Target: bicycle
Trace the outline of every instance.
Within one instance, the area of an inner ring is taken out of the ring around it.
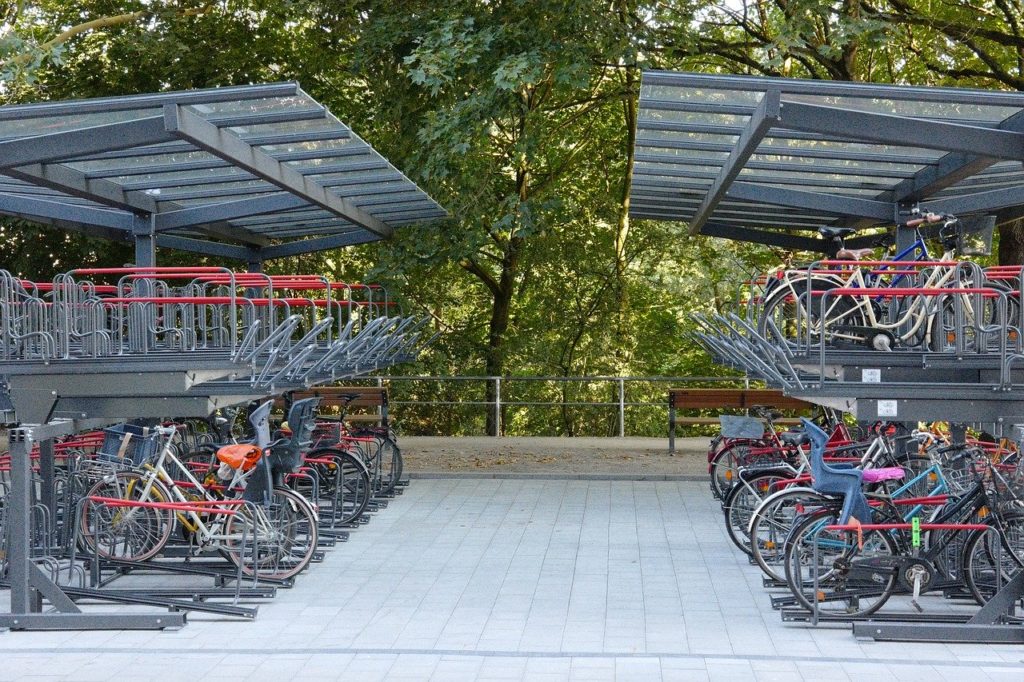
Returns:
[[[906,226],[916,228],[927,223],[942,223],[939,234],[945,252],[937,261],[931,258],[925,241],[919,231],[914,243],[887,260],[865,262],[860,258],[871,249],[849,250],[843,246],[843,238],[854,231],[846,228],[823,228],[818,232],[834,243],[837,259],[822,261],[806,270],[787,268],[768,278],[758,318],[758,331],[763,335],[779,336],[794,343],[802,328],[808,330],[808,339],[844,343],[887,352],[897,346],[920,347],[939,352],[948,348],[955,306],[948,296],[938,303],[936,297],[905,295],[906,290],[925,290],[960,289],[984,285],[1005,291],[1004,285],[982,281],[983,277],[953,260],[964,231],[957,216],[942,214],[927,214],[907,221]],[[984,299],[960,293],[968,328],[989,324],[998,311]],[[848,291],[860,288],[868,292],[861,296],[828,296],[831,291]],[[886,295],[886,290],[894,292],[893,296]]]
[[[278,447],[289,445],[285,438],[271,443],[266,435],[257,444],[225,446],[216,453],[223,468],[232,472],[229,482],[215,491],[204,485],[174,453],[173,441],[178,431],[173,427],[154,427],[152,437],[162,444],[155,458],[133,463],[137,466],[108,472],[87,493],[78,524],[80,536],[86,548],[100,558],[139,562],[154,558],[166,546],[176,526],[183,528],[194,554],[215,550],[240,567],[245,574],[278,579],[290,578],[304,570],[311,560],[318,542],[317,515],[311,504],[292,490],[261,484],[256,472],[265,471],[264,482],[279,478],[281,471],[272,471],[270,461]],[[267,402],[249,417],[257,433],[269,433],[268,419],[272,403]],[[168,463],[185,478],[176,481],[169,473]]]
[[[913,527],[896,509],[896,501],[884,496],[875,498],[878,523],[872,517],[872,508],[862,490],[857,472],[841,472],[818,466],[815,488],[837,495],[798,520],[784,545],[786,581],[798,604],[809,610],[824,610],[850,617],[864,617],[880,609],[892,595],[900,592],[913,594],[911,604],[920,609],[917,599],[920,593],[965,583],[980,603],[986,597],[979,585],[971,585],[972,570],[972,554],[985,555],[986,543],[981,536],[995,532],[1000,539],[1001,548],[1017,571],[1024,567],[1024,513],[1003,513],[988,478],[980,475],[968,493],[938,508],[925,523],[925,543],[915,543],[908,533]],[[805,433],[812,445],[813,461],[819,461],[825,435],[812,424],[805,423]],[[962,531],[970,533],[961,556],[950,565],[947,550]],[[972,466],[987,459],[981,451],[971,450],[978,458],[970,460]],[[984,524],[970,522],[983,515]],[[949,502],[940,497],[935,502]]]

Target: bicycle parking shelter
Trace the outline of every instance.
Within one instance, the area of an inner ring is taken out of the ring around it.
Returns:
[[[157,247],[243,262],[251,272],[260,272],[265,261],[390,238],[398,228],[446,217],[447,212],[349,128],[292,82],[0,107],[0,214],[135,245],[135,267],[155,267]],[[33,563],[30,551],[32,471],[29,458],[34,443],[40,443],[41,502],[53,510],[54,458],[53,439],[130,418],[205,417],[218,408],[340,377],[322,376],[271,385],[236,380],[237,364],[226,357],[177,355],[124,357],[23,362],[0,358],[0,374],[9,384],[9,396],[0,395],[0,416],[10,421],[11,469],[9,561],[12,613],[0,615],[0,627],[19,629],[155,629],[184,625],[182,613],[144,614],[82,613],[71,598]],[[54,612],[42,612],[43,596],[54,606]]]
[[[834,243],[814,234],[822,227],[853,229],[846,248],[873,247],[895,243],[898,251],[915,241],[917,232],[905,224],[916,213],[954,214],[962,218],[967,230],[991,230],[993,225],[1024,216],[1024,94],[1008,92],[647,71],[642,80],[630,208],[631,217],[686,222],[690,233],[753,242],[788,249],[834,255]],[[853,413],[861,421],[948,419],[1005,426],[1024,419],[1024,382],[1019,353],[990,354],[960,349],[945,354],[902,348],[897,352],[839,348],[807,345],[781,351],[762,339],[746,320],[734,316],[713,318],[693,337],[718,359],[762,378],[794,397]],[[1020,573],[968,623],[903,613],[854,624],[855,635],[892,640],[1024,642],[1024,627],[1005,613],[1024,593],[1024,573]],[[728,347],[730,340],[754,339],[749,346]],[[725,335],[715,335],[715,324],[729,328]],[[938,234],[927,227],[921,231],[928,238]]]

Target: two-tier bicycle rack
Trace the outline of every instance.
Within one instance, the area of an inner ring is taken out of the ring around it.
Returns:
[[[121,591],[68,587],[41,569],[33,545],[39,512],[51,520],[56,515],[55,439],[130,419],[209,416],[216,409],[358,375],[412,359],[428,340],[423,321],[394,315],[386,293],[379,287],[298,276],[274,279],[260,273],[266,261],[389,238],[400,227],[445,217],[447,212],[294,82],[73,101],[0,107],[0,213],[135,245],[135,263],[123,269],[75,271],[44,284],[23,281],[0,271],[0,420],[10,426],[10,480],[2,512],[11,600],[10,614],[0,614],[0,627],[15,629],[157,629],[184,625],[183,610],[200,609],[251,618],[255,611],[205,604],[203,590]],[[248,273],[213,267],[155,268],[158,247],[240,262]],[[74,601],[80,597],[169,608],[165,613],[83,612]],[[40,512],[33,508],[33,445],[39,445]],[[245,588],[250,596],[272,596],[266,585]],[[168,289],[187,283],[193,289],[168,293]],[[105,277],[119,284],[93,285]],[[190,571],[216,576],[197,565]]]
[[[852,228],[858,232],[846,241],[847,249],[895,243],[899,251],[913,243],[917,233],[905,226],[909,218],[929,213],[959,215],[967,231],[982,231],[1024,215],[1024,95],[1018,93],[649,71],[643,76],[631,197],[632,217],[687,222],[690,232],[824,254],[824,262],[835,255],[834,244],[813,234],[820,226]],[[878,292],[878,301],[946,296],[948,309],[957,309],[941,332],[953,341],[937,351],[899,345],[889,352],[830,342],[806,320],[797,322],[806,335],[795,337],[769,325],[759,328],[753,306],[739,313],[695,315],[692,337],[719,361],[804,400],[852,413],[859,421],[947,420],[978,425],[1011,436],[1011,425],[1024,421],[1024,321],[1014,316],[1008,299],[1021,300],[1020,272],[1007,276],[998,291],[986,290],[973,270],[963,291],[937,293],[908,284],[905,291]],[[1006,615],[1024,595],[1024,572],[1008,582],[990,602],[969,620],[899,614],[883,615],[853,625],[855,635],[888,640],[1024,642],[1024,624]],[[977,297],[998,298],[988,324],[972,323],[957,307]],[[838,289],[807,294],[803,309],[825,305],[822,299],[871,293]],[[937,237],[937,228],[924,226],[925,237]]]

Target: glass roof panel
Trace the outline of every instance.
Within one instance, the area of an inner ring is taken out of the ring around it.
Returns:
[[[659,203],[665,207],[660,216],[721,226],[763,226],[773,222],[821,220],[823,225],[856,218],[860,226],[884,226],[897,209],[895,202],[920,202],[925,211],[929,197],[951,197],[1021,186],[1020,204],[1024,207],[1024,172],[1019,161],[997,161],[1003,140],[990,139],[989,163],[970,154],[978,154],[951,133],[949,147],[939,138],[918,139],[883,119],[870,128],[857,129],[859,118],[843,128],[841,114],[808,110],[804,117],[785,119],[786,103],[797,103],[904,118],[912,123],[916,118],[989,129],[999,127],[1024,134],[1024,97],[1018,93],[896,86],[704,74],[646,72],[642,80],[633,179],[634,206],[637,215],[659,215]],[[785,129],[772,127],[772,118],[756,130],[750,126],[752,118],[769,89],[779,91]],[[864,205],[844,203],[844,210],[864,210],[867,216],[831,214],[827,209],[828,196],[871,199]],[[758,196],[752,184],[766,189],[763,201],[740,203],[730,198],[729,187],[740,180],[745,184],[743,196]],[[788,192],[772,196],[771,187],[787,188]],[[906,144],[905,140],[930,145],[927,149]],[[892,205],[892,211],[879,210],[879,203]],[[710,187],[724,190],[708,197]],[[985,138],[975,136],[983,147]],[[972,208],[980,204],[975,195]],[[817,207],[811,214],[805,206]],[[708,211],[702,207],[710,199]]]
[[[314,100],[303,92],[295,96],[263,98],[251,100],[242,100],[217,102],[189,105],[190,109],[203,116],[216,116],[228,114],[257,114],[277,112],[290,109],[306,109],[319,106]]]
[[[0,107],[0,140],[63,131],[85,131],[94,126],[163,115],[165,105],[180,107],[220,127],[221,135],[213,136],[201,123],[176,127],[169,142],[161,126],[149,133],[138,127],[140,145],[122,148],[123,141],[86,135],[70,136],[68,160],[50,163],[61,167],[61,173],[40,173],[41,183],[0,177],[0,192],[63,202],[70,207],[85,206],[136,215],[169,211],[231,203],[233,207],[209,214],[209,221],[261,232],[274,237],[314,230],[318,234],[359,233],[367,242],[388,234],[392,215],[404,222],[434,220],[447,214],[436,203],[350,129],[299,88],[294,82],[86,100]],[[247,201],[287,194],[300,198],[300,207],[275,213],[245,216]],[[171,229],[170,234],[204,235],[200,225]],[[89,214],[82,212],[81,227],[89,229]],[[90,140],[75,154],[76,139]],[[230,233],[221,230],[216,238],[231,241]],[[248,238],[240,232],[239,242]]]
[[[0,120],[0,138],[5,138],[34,136],[80,129],[162,115],[163,110],[159,108],[88,113],[68,116],[46,117],[37,117],[22,119]]]

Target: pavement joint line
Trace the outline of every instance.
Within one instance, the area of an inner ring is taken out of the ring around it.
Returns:
[[[978,668],[1020,669],[1024,660],[1016,662],[997,661],[871,658],[857,657],[827,657],[744,654],[657,652],[576,652],[542,651],[486,651],[434,649],[401,649],[341,647],[307,648],[293,648],[269,649],[231,649],[231,655],[293,656],[298,655],[407,655],[482,658],[512,658],[655,659],[725,661],[756,661],[771,662],[788,661],[796,663],[856,663],[882,665],[904,665],[958,668]],[[98,651],[95,647],[81,648],[20,648],[16,650],[0,650],[6,654],[107,654],[120,655],[141,653],[139,648],[105,648]],[[179,656],[225,656],[223,649],[194,650],[145,648],[145,655],[164,654]]]
[[[573,480],[596,481],[625,481],[654,482],[665,481],[706,482],[707,475],[643,474],[558,473],[504,472],[409,472],[409,479],[434,480],[467,479],[482,479],[486,480],[499,479],[536,480]]]

